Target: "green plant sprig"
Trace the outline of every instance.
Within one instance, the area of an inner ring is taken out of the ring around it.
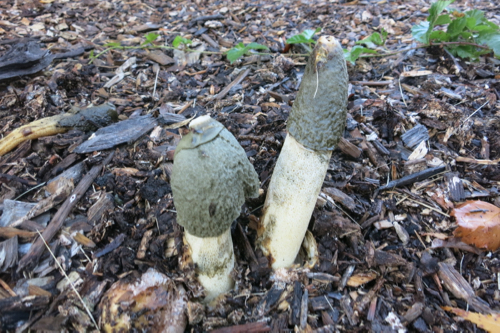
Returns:
[[[272,53],[260,52],[255,52],[255,50],[268,50],[267,46],[253,42],[246,45],[241,42],[226,52],[203,51],[193,50],[188,47],[192,44],[192,40],[180,36],[176,36],[172,43],[172,46],[160,45],[154,44],[154,41],[160,36],[155,33],[149,33],[144,36],[146,41],[137,46],[123,46],[117,42],[112,42],[102,45],[106,48],[95,55],[93,49],[90,53],[90,63],[101,56],[112,50],[152,49],[159,49],[172,50],[181,49],[186,52],[198,52],[204,54],[217,54],[221,55],[225,54],[231,64],[240,58],[245,55],[260,55],[269,56],[274,54]],[[306,30],[300,34],[291,37],[292,40],[291,44],[303,42],[310,44],[315,42],[311,37],[322,29],[319,28],[315,30]],[[293,54],[293,56],[307,56],[310,54]]]
[[[364,44],[364,46],[358,45],[354,46],[351,50],[344,50],[346,59],[353,63],[359,58],[384,57],[393,55],[414,49],[427,48],[433,46],[445,47],[448,52],[463,59],[469,59],[476,60],[479,56],[489,53],[493,53],[495,57],[500,58],[500,28],[496,25],[485,18],[483,11],[477,10],[466,11],[465,13],[454,11],[449,14],[441,14],[454,0],[441,0],[432,4],[429,10],[429,15],[426,21],[424,21],[412,27],[412,35],[414,39],[423,44],[413,48],[407,48],[392,52],[384,52],[380,53],[375,50],[384,45],[387,34],[382,31],[382,35],[376,32],[368,37],[355,44]],[[446,31],[440,27],[446,27]]]

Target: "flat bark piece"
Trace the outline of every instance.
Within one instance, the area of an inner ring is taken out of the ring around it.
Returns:
[[[233,235],[234,242],[244,256],[245,259],[249,261],[253,264],[257,264],[257,259],[252,247],[241,225],[242,224],[237,223],[235,231]]]
[[[125,120],[99,129],[85,142],[75,148],[74,152],[80,154],[109,149],[117,145],[124,143],[130,143],[134,142],[139,138],[153,129],[157,124],[157,120],[150,115],[146,115]]]
[[[5,272],[11,267],[17,264],[18,258],[18,237],[16,236],[0,242],[0,254],[2,254],[0,257],[0,272]]]
[[[37,205],[36,203],[32,203],[17,201],[6,199],[4,202],[4,210],[2,215],[0,219],[0,227],[7,227],[16,221],[23,218],[31,209]],[[37,223],[43,226],[46,226],[50,218],[50,214],[49,213],[43,214],[33,219]]]
[[[27,212],[25,216],[18,220],[11,223],[9,227],[17,227],[26,221],[33,219],[33,218],[41,215],[57,205],[67,198],[74,188],[74,185],[72,181],[69,181],[57,189],[52,195],[41,200]]]
[[[389,172],[389,168],[385,161],[385,159],[381,156],[373,145],[369,142],[365,140],[360,144],[363,150],[368,156],[370,160],[380,171],[381,172],[385,174],[385,173]]]
[[[350,211],[352,212],[356,211],[356,204],[354,200],[349,196],[336,188],[330,187],[324,189],[324,190],[327,194],[331,196],[334,201],[339,203]]]
[[[5,239],[9,239],[14,237],[18,237],[24,240],[30,240],[36,236],[36,232],[32,232],[23,230],[20,230],[16,228],[10,227],[0,227],[0,238]]]
[[[375,265],[380,266],[398,266],[407,265],[408,263],[404,258],[398,255],[383,251],[377,250],[375,252]]]
[[[33,243],[28,252],[20,261],[17,270],[18,273],[25,269],[28,269],[34,267],[45,250],[45,242],[49,243],[62,226],[65,219],[79,200],[85,193],[94,180],[101,171],[104,166],[108,165],[115,153],[112,153],[105,158],[101,164],[93,166],[91,170],[86,174],[78,184],[70,197],[66,199],[61,207],[54,216],[49,224],[42,234],[42,238],[39,238]]]
[[[252,323],[247,323],[245,324],[228,327],[221,328],[210,331],[213,333],[258,333],[269,332],[272,330],[271,329],[266,323],[262,322],[256,322]]]
[[[35,310],[42,309],[49,303],[51,297],[45,296],[26,296],[22,297],[18,296],[13,296],[15,297],[11,297],[0,299],[0,309],[2,309],[2,315],[4,312],[27,311],[31,311]]]
[[[284,283],[279,282],[275,282],[272,287],[261,300],[255,309],[256,317],[261,317],[267,314],[273,306],[277,303],[286,287]]]
[[[474,290],[463,276],[450,264],[444,262],[438,263],[439,269],[438,274],[440,279],[442,280],[444,286],[457,298],[465,300],[472,308],[478,312],[485,314],[492,314],[494,311],[490,308],[489,304],[480,298],[476,296]]]
[[[163,51],[159,50],[154,50],[150,52],[147,55],[148,58],[156,62],[161,65],[166,65],[175,63],[174,59],[166,55]]]
[[[344,138],[341,138],[338,145],[339,149],[344,153],[353,157],[354,158],[358,158],[360,157],[362,152],[361,149]]]
[[[455,202],[459,202],[464,201],[465,197],[465,193],[463,184],[460,178],[458,173],[446,173],[444,176],[447,185],[449,197],[450,197],[451,201]]]
[[[132,27],[132,31],[133,30],[137,32],[146,32],[160,29],[161,27],[162,29],[162,25],[156,24],[149,22],[146,23]]]
[[[430,168],[423,171],[412,174],[396,180],[394,180],[385,185],[380,187],[377,191],[382,191],[388,189],[405,186],[417,182],[427,179],[431,177],[444,171],[447,168],[444,166],[440,166],[438,167]]]
[[[193,19],[189,22],[189,25],[190,27],[199,22],[203,23],[210,20],[222,20],[226,18],[222,15],[220,14],[216,14],[214,15],[201,16]]]
[[[22,158],[28,155],[28,154],[31,150],[31,145],[32,141],[28,140],[21,144],[20,144],[16,150],[0,159],[0,172],[2,173],[6,173],[12,166],[12,162],[16,162]]]
[[[84,163],[80,162],[65,171],[49,181],[45,187],[46,192],[53,194],[57,192],[59,188],[66,186],[66,185],[70,179],[74,184],[78,183],[82,179],[82,175],[84,171]]]
[[[314,311],[326,310],[330,310],[332,307],[331,302],[329,302],[325,296],[320,296],[312,298],[309,300],[310,304],[310,305]]]
[[[347,317],[349,322],[351,326],[357,326],[359,322],[358,314],[354,310],[351,304],[351,300],[349,296],[347,295],[342,297],[340,301],[340,305],[343,311]]]
[[[410,148],[414,148],[415,147],[423,141],[429,139],[429,136],[427,128],[423,125],[420,124],[416,126],[409,130],[401,136],[401,138],[406,146]]]
[[[419,172],[421,172],[427,169],[427,160],[425,159],[417,159],[415,160],[410,160],[406,162],[405,161],[404,167],[405,173],[406,175],[410,175]]]
[[[308,310],[308,289],[306,288],[302,297],[301,304],[300,323],[300,328],[303,330],[305,330],[307,324]]]
[[[80,160],[80,156],[76,154],[70,154],[67,156],[55,166],[54,166],[50,172],[51,173],[47,173],[44,177],[52,177],[56,176],[63,170],[65,170],[75,163],[79,158]],[[48,178],[47,179],[44,180],[48,180]]]
[[[302,291],[302,287],[300,282],[296,281],[294,283],[293,290],[293,294],[292,299],[290,303],[290,313],[289,324],[292,326],[296,326],[300,324],[300,306],[303,292]]]
[[[420,302],[418,302],[414,304],[413,305],[406,313],[403,317],[404,317],[405,321],[410,323],[417,319],[422,313],[425,307],[424,303]]]
[[[226,96],[233,87],[241,83],[246,76],[250,73],[250,69],[247,69],[241,73],[227,86],[224,89],[211,99],[212,100],[220,100]]]
[[[16,44],[0,58],[0,80],[6,79],[18,76],[33,74],[47,67],[53,61],[53,55],[47,50],[42,50],[38,42],[30,41],[29,42]]]
[[[89,208],[87,213],[88,223],[92,225],[99,221],[103,213],[114,208],[114,202],[113,197],[110,193],[106,193],[100,196],[98,200]]]
[[[117,248],[124,242],[125,238],[125,234],[121,234],[116,237],[113,241],[106,245],[106,247],[101,250],[94,253],[93,256],[94,259],[98,258],[107,254],[111,252]]]

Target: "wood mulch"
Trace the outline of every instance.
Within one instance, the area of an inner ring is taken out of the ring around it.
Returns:
[[[131,314],[130,325],[121,326],[121,331],[218,332],[358,332],[427,332],[482,331],[477,326],[441,309],[447,305],[489,314],[500,310],[500,256],[452,239],[456,224],[449,211],[463,201],[480,199],[500,207],[500,82],[499,61],[487,56],[474,63],[454,58],[441,48],[415,48],[410,26],[426,18],[431,1],[342,1],[129,1],[109,0],[57,1],[25,1],[0,0],[0,55],[8,54],[0,75],[15,75],[0,81],[0,129],[3,137],[20,126],[73,109],[112,103],[116,108],[118,123],[76,127],[68,131],[22,142],[0,159],[0,331],[10,332],[39,331],[99,331],[95,326],[120,331],[119,313]],[[348,116],[344,138],[334,152],[309,228],[316,240],[317,253],[312,264],[273,272],[255,243],[256,231],[270,178],[286,134],[286,122],[305,67],[307,47],[298,45],[283,53],[285,40],[298,32],[320,27],[323,35],[334,35],[345,49],[383,27],[389,34],[387,49],[400,52],[390,56],[360,59],[348,68],[350,78]],[[190,119],[207,113],[225,125],[237,138],[260,177],[263,195],[246,203],[232,229],[236,256],[235,289],[209,307],[196,301],[203,293],[186,258],[169,182],[174,151]],[[112,42],[138,47],[150,31],[160,35],[154,44],[170,46],[177,35],[191,39],[196,53],[159,49],[113,49],[91,60]],[[268,46],[270,55],[249,55],[231,64],[222,53],[239,43],[256,42]],[[456,1],[456,9],[482,9],[490,21],[500,25],[500,7],[492,1]],[[86,142],[99,127],[97,142]],[[25,66],[13,66],[23,53]]]

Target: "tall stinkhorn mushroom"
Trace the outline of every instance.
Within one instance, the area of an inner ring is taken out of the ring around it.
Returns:
[[[177,211],[177,222],[185,228],[185,240],[190,249],[198,280],[205,289],[205,302],[210,301],[222,293],[229,291],[235,283],[229,275],[234,266],[234,255],[230,227],[234,219],[239,216],[245,198],[258,196],[259,184],[258,176],[242,148],[232,134],[221,124],[208,116],[201,116],[190,123],[191,132],[183,137],[176,148],[171,179],[171,183],[175,206]]]
[[[348,76],[342,48],[336,39],[330,36],[322,36],[318,41],[307,63],[300,87],[287,123],[288,134],[285,140],[271,179],[258,232],[258,242],[265,255],[269,257],[274,269],[290,266],[294,261],[299,251],[327,171],[332,151],[341,138],[345,126],[348,94]]]

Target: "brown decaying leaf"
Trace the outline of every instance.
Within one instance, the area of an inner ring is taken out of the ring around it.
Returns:
[[[454,308],[447,306],[441,308],[445,309],[444,310],[452,312],[461,317],[474,323],[479,327],[489,332],[500,332],[500,314],[492,315],[486,315],[478,313],[470,312],[458,308]]]
[[[377,274],[375,272],[371,271],[372,272],[365,272],[356,274],[350,277],[347,283],[348,286],[353,287],[358,287],[371,281],[377,278]]]
[[[480,201],[468,201],[458,206],[451,212],[451,216],[455,217],[458,227],[454,232],[455,237],[461,237],[462,241],[470,245],[474,245],[480,248],[484,248],[493,252],[500,247],[500,208],[486,202]]]

